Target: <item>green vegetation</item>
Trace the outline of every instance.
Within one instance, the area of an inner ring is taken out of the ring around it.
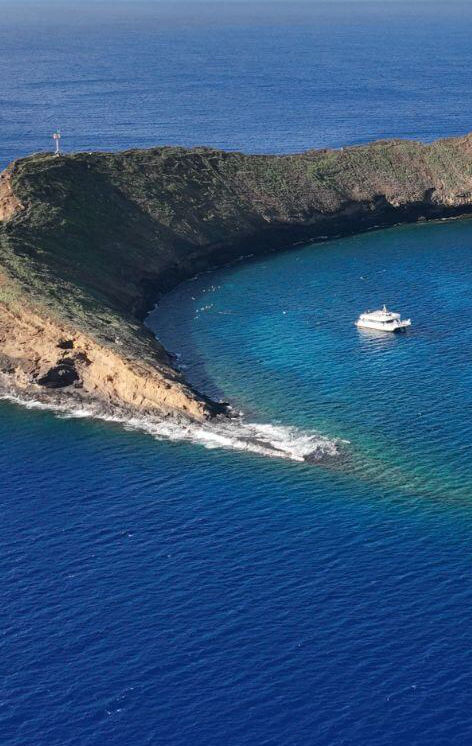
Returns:
[[[74,154],[56,158],[46,153],[17,161],[9,167],[13,192],[25,208],[0,225],[0,269],[12,281],[0,286],[0,300],[11,303],[23,298],[111,345],[121,344],[138,355],[155,355],[154,341],[138,321],[160,293],[195,272],[227,262],[242,254],[274,250],[297,242],[425,217],[437,217],[472,210],[472,138],[440,141],[429,146],[407,141],[389,141],[331,151],[314,151],[292,156],[252,156],[203,148],[188,149],[171,147],[113,153]]]

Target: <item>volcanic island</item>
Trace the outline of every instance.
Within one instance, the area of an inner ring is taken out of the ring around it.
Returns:
[[[208,148],[159,147],[142,150],[64,154],[39,153],[14,161],[0,174],[0,389],[52,406],[94,406],[96,411],[133,413],[160,418],[183,418],[196,422],[225,417],[229,411],[226,403],[213,401],[189,384],[171,356],[143,322],[161,296],[186,278],[230,263],[243,256],[263,254],[401,223],[460,217],[472,213],[472,135],[426,143],[402,140],[381,141],[365,145],[287,155],[251,155]]]

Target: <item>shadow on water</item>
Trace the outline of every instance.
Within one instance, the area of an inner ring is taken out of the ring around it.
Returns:
[[[204,278],[222,271],[217,269],[215,272],[204,273],[181,283],[177,289],[164,296],[163,302],[157,305],[148,315],[145,321],[146,325],[166,348],[173,358],[175,367],[182,372],[188,382],[199,391],[217,401],[226,401],[225,392],[211,373],[207,363],[208,357],[203,354],[201,346],[195,341],[192,323],[195,316],[195,294],[204,281]],[[167,304],[169,298],[178,304],[179,331],[177,335],[172,319],[172,306]],[[160,323],[165,313],[166,321],[163,335]],[[177,346],[171,341],[170,336],[174,336],[180,340]],[[182,354],[182,346],[185,346],[185,359]],[[162,305],[166,310],[162,311]]]
[[[176,367],[183,373],[190,384],[205,395],[219,401],[228,401],[227,393],[215,377],[211,364],[211,358],[204,350],[195,329],[195,321],[207,304],[196,303],[206,291],[210,278],[210,288],[217,287],[223,274],[231,273],[232,267],[204,273],[182,283],[165,297],[161,304],[157,305],[146,319],[146,324],[164,345],[174,358]],[[349,441],[332,436],[325,436],[320,432],[321,437],[327,437],[329,441],[336,444],[336,451],[322,451],[316,447],[302,459],[306,465],[314,465],[342,474],[378,484],[378,478],[372,479],[372,468],[368,477],[367,472],[359,469],[359,454]],[[230,423],[236,438],[240,424],[249,421],[261,422],[261,415],[256,406],[245,407],[244,414],[238,409],[237,402],[229,401],[230,406],[234,408],[235,419]],[[371,330],[357,330],[361,337],[365,331],[365,340],[379,347],[387,347],[394,342],[392,335],[387,335]],[[252,437],[250,433],[245,432],[242,436],[249,445],[257,446],[259,433]],[[256,264],[267,259],[249,258]],[[217,314],[222,315],[232,314],[231,309]],[[175,340],[179,340],[179,346],[175,345]],[[211,277],[217,285],[211,283]],[[275,446],[274,454],[278,451]],[[302,434],[301,428],[297,431]]]
[[[461,435],[461,418],[469,406],[462,370],[468,361],[466,338],[469,306],[463,303],[470,284],[470,220],[410,226],[315,245],[261,258],[193,278],[169,294],[148,318],[148,325],[165,345],[178,355],[187,379],[197,388],[213,398],[226,400],[230,392],[233,406],[242,401],[246,417],[256,421],[277,422],[279,415],[298,428],[352,441],[342,443],[335,458],[312,460],[363,482],[407,494],[433,498],[468,498],[472,492],[472,477],[464,459],[467,448],[467,420]],[[356,314],[378,303],[379,299],[399,298],[398,308],[414,316],[413,327],[400,335],[353,328]],[[282,346],[289,344],[286,359],[268,348],[267,335]],[[456,430],[448,437],[452,424]]]
[[[262,453],[267,456],[275,456],[339,471],[343,471],[351,456],[345,442],[324,436],[321,432],[281,424],[277,421],[266,422],[255,406],[246,406],[243,413],[239,408],[236,400],[230,400],[211,369],[211,356],[205,353],[196,333],[194,324],[197,317],[211,307],[211,302],[201,301],[207,290],[209,278],[214,278],[217,283],[221,273],[231,272],[231,267],[204,273],[184,282],[167,296],[147,317],[146,324],[174,357],[176,367],[184,374],[187,381],[202,394],[215,400],[228,403],[232,409],[233,418],[229,421],[221,420],[208,427],[215,430],[215,436],[222,436],[222,446],[228,445],[223,440],[233,436],[236,450],[245,450],[243,444],[247,445],[247,450]],[[218,311],[218,317],[231,314],[230,310]],[[179,349],[171,342],[179,339]],[[217,288],[210,280],[210,291]],[[197,299],[201,302],[196,306]]]

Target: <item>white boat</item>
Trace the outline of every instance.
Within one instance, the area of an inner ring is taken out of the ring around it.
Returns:
[[[384,304],[383,309],[375,311],[370,311],[363,313],[355,323],[358,328],[375,329],[375,330],[392,332],[403,331],[412,324],[410,319],[402,320],[400,314],[389,311]]]

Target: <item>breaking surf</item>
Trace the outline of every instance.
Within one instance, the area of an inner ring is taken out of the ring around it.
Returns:
[[[323,464],[338,459],[345,449],[346,441],[331,439],[315,431],[306,431],[288,425],[246,422],[243,415],[229,419],[221,418],[202,423],[175,417],[160,418],[151,416],[139,416],[131,412],[117,408],[110,409],[95,403],[80,403],[68,401],[53,402],[36,398],[27,394],[21,394],[5,387],[0,390],[0,400],[5,400],[28,408],[51,411],[59,418],[91,418],[119,424],[126,429],[144,432],[158,440],[193,443],[209,449],[221,449],[242,451],[272,458],[278,458],[299,462]]]

